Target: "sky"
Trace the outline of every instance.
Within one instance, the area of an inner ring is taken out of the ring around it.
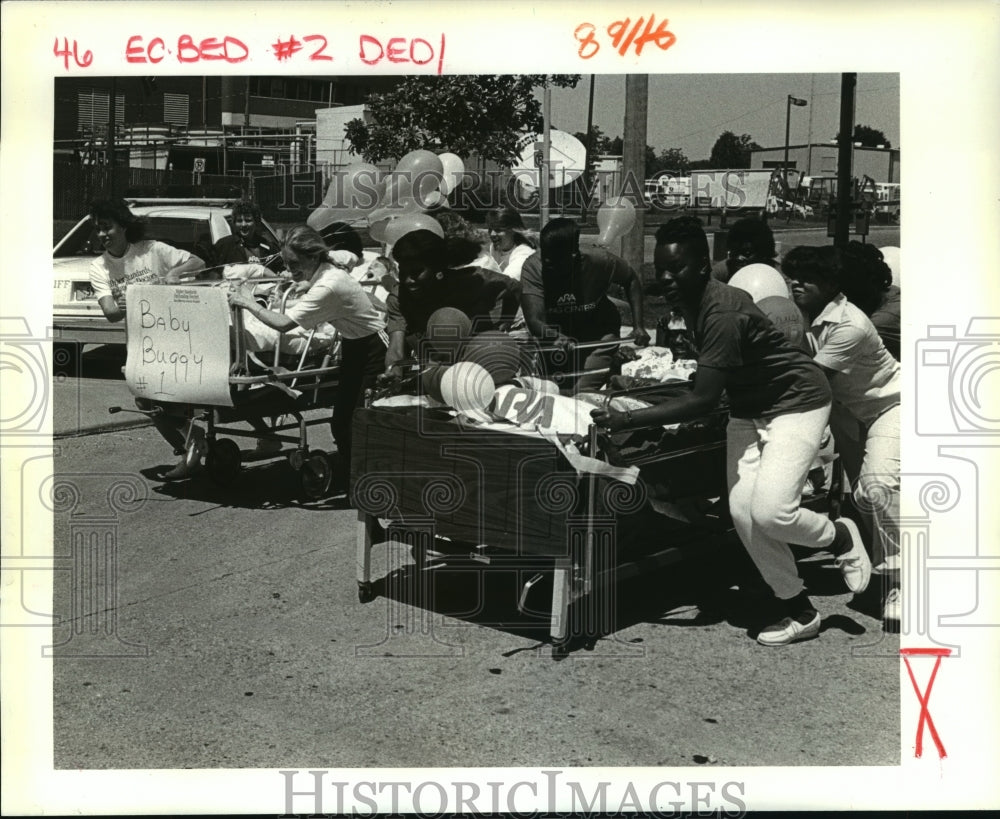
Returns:
[[[707,159],[718,136],[728,129],[738,136],[747,133],[762,147],[783,147],[788,94],[809,101],[809,106],[791,108],[789,142],[794,145],[809,141],[811,117],[811,142],[833,140],[839,128],[841,74],[693,74],[655,75],[649,76],[647,143],[659,151],[679,147],[690,160]],[[883,131],[895,149],[900,147],[899,74],[857,74],[855,122]],[[595,77],[594,122],[608,138],[623,135],[625,75],[600,75]],[[574,89],[552,89],[552,126],[570,133],[586,131],[590,77],[585,75]]]

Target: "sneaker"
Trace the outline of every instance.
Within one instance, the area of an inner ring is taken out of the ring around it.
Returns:
[[[820,614],[814,610],[809,610],[802,613],[796,618],[786,617],[774,624],[763,629],[757,637],[757,642],[762,645],[769,646],[778,646],[814,638],[819,634],[821,622]]]
[[[902,609],[902,595],[900,587],[893,587],[889,589],[884,602],[882,618],[885,630],[894,633],[898,633],[900,629],[900,625]]]
[[[272,438],[263,437],[258,439],[254,451],[255,454],[261,456],[268,456],[277,454],[282,451],[283,447],[282,441]]]
[[[871,565],[869,557],[856,524],[848,518],[840,518],[833,522],[836,530],[834,545],[840,547],[835,557],[835,561],[843,576],[848,589],[852,592],[859,593],[863,592],[869,584],[871,573]],[[845,552],[839,550],[850,543],[850,547]]]

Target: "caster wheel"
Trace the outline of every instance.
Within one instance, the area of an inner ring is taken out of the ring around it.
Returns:
[[[225,485],[233,481],[237,476],[241,468],[241,454],[238,446],[232,439],[221,439],[210,444],[205,463],[206,469],[213,480],[217,483]]]
[[[358,597],[360,603],[367,603],[373,601],[376,597],[373,584],[369,582],[358,582]]]
[[[308,456],[304,450],[298,448],[288,453],[287,457],[289,464],[293,470],[297,471],[301,470],[305,461]]]
[[[312,500],[323,498],[329,492],[332,480],[332,468],[326,455],[318,450],[314,450],[309,453],[308,457],[304,460],[300,473],[300,484],[305,497]]]

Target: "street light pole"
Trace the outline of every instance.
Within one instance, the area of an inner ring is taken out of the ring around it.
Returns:
[[[786,103],[786,123],[784,149],[783,178],[786,200],[788,196],[788,174],[789,152],[790,128],[790,110],[792,105],[799,107],[805,106],[809,103],[805,100],[788,95]]]

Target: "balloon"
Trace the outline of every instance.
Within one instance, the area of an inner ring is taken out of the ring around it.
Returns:
[[[441,159],[431,151],[425,150],[414,150],[402,157],[396,167],[395,173],[408,176],[411,180],[423,173],[429,173],[436,176],[440,180],[443,174],[443,164]]]
[[[376,210],[405,211],[419,209],[419,205],[415,199],[411,185],[412,181],[411,176],[394,172],[386,177],[380,192]]]
[[[464,175],[465,169],[463,160],[454,153],[443,153],[438,156],[443,166],[443,176],[440,188],[441,193],[446,196],[458,188]]]
[[[900,248],[893,246],[888,246],[880,248],[884,261],[890,268],[892,272],[892,284],[900,287],[901,275],[900,270],[901,252]]]
[[[471,334],[472,324],[468,316],[459,309],[448,307],[443,307],[432,313],[427,322],[425,336],[427,342],[435,353],[447,357],[452,363],[458,359],[458,353],[462,345]]]
[[[519,347],[516,341],[504,332],[496,331],[488,331],[474,336],[466,342],[459,356],[460,360],[478,364],[488,372],[497,386],[510,382],[519,371],[521,367]]]
[[[423,393],[437,401],[444,403],[444,399],[441,390],[441,381],[448,367],[443,365],[432,365],[421,373],[420,378],[420,385]]]
[[[445,403],[459,411],[484,410],[491,403],[496,388],[491,376],[484,368],[474,362],[462,361],[447,368],[443,375],[440,384],[441,392]]]
[[[448,207],[448,201],[444,194],[440,191],[431,191],[423,201],[423,205],[427,210],[443,207]]]
[[[796,348],[803,348],[804,330],[802,315],[796,304],[785,296],[769,296],[760,300],[757,304],[759,308]]]
[[[607,244],[624,235],[634,226],[636,217],[634,204],[628,198],[621,197],[607,201],[597,211],[597,223],[599,231],[598,243]]]
[[[369,223],[369,235],[378,242],[382,243],[385,242],[385,234],[389,224],[394,218],[390,216],[385,216],[376,220],[369,216],[368,225]]]
[[[787,283],[780,273],[771,266],[760,263],[755,263],[743,267],[735,273],[729,281],[729,285],[741,289],[750,294],[755,303],[771,296],[777,296],[789,298],[789,291]]]
[[[364,222],[366,218],[365,211],[355,208],[338,208],[322,205],[312,212],[307,219],[306,224],[321,233],[326,227],[335,222],[345,222],[350,224]]]
[[[359,208],[363,210],[369,210],[375,206],[379,197],[377,180],[379,171],[375,166],[367,163],[357,163],[334,173],[327,190],[322,204],[335,208]]]
[[[384,235],[384,241],[390,244],[395,244],[406,234],[416,230],[428,230],[443,238],[444,232],[439,222],[432,217],[422,212],[405,212],[390,220]]]

